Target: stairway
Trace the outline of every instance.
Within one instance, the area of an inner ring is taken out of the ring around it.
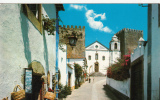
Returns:
[[[104,77],[105,75],[100,72],[92,72],[94,73],[90,73],[90,76],[100,77]]]

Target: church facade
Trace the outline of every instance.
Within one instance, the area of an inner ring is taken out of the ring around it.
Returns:
[[[117,36],[115,34],[112,38],[112,40],[110,42],[110,48],[108,48],[102,44],[100,42],[96,41],[88,46],[86,47],[85,54],[87,61],[88,66],[87,71],[90,75],[91,74],[95,72],[99,72],[105,75],[106,75],[106,69],[112,64],[117,61],[117,59],[121,57],[120,46],[120,41],[119,41]]]

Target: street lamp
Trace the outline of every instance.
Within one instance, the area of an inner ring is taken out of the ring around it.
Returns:
[[[72,46],[76,46],[77,38],[75,36],[71,36],[67,39],[69,39],[69,44]]]

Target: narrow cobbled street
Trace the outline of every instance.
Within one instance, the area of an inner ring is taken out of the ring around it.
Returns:
[[[93,77],[91,77],[91,81],[90,83],[87,81],[81,85],[82,86],[77,89],[73,90],[71,95],[67,96],[66,100],[118,100],[115,96],[115,95],[105,88],[106,81],[106,77],[94,77],[94,81],[93,82]]]

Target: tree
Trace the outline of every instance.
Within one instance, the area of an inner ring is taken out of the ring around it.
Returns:
[[[78,86],[80,86],[79,78],[81,77],[83,71],[81,66],[80,65],[75,63],[74,65],[75,71],[76,83],[78,80]]]

